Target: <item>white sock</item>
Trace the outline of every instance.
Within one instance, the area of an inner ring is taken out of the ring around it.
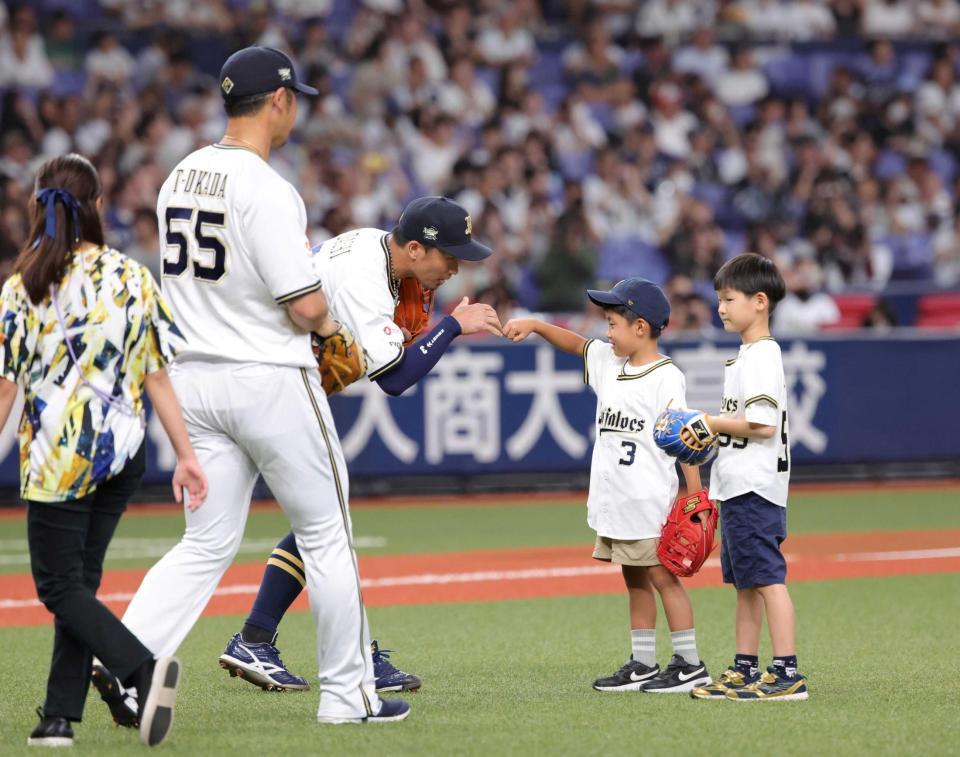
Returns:
[[[638,662],[649,667],[656,665],[656,654],[655,650],[656,638],[656,633],[655,629],[631,629],[631,642],[633,659]]]
[[[670,633],[673,647],[673,653],[683,658],[688,664],[695,665],[700,665],[700,659],[698,655],[695,637],[695,628]]]

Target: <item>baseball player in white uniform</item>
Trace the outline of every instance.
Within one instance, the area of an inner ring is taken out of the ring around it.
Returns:
[[[399,299],[399,280],[413,275],[427,289],[435,290],[458,271],[460,261],[478,262],[491,254],[488,248],[471,239],[472,223],[466,210],[454,201],[444,197],[424,197],[410,202],[396,227],[391,233],[371,228],[349,231],[326,242],[317,250],[314,259],[316,269],[328,298],[331,314],[350,328],[363,348],[367,363],[367,377],[390,394],[399,394],[425,375],[455,336],[484,330],[500,336],[500,324],[493,307],[480,303],[469,304],[466,300],[406,352],[403,347],[405,337],[392,318]],[[411,366],[429,355],[429,364]],[[448,340],[441,333],[445,325],[450,332]]]
[[[405,350],[406,336],[394,319],[402,279],[415,277],[425,289],[434,290],[458,271],[460,261],[478,262],[491,255],[490,249],[472,239],[472,222],[466,210],[454,201],[441,197],[424,197],[410,202],[392,232],[367,227],[343,233],[315,249],[314,265],[328,299],[331,315],[348,326],[365,352],[368,378],[389,394],[398,395],[425,376],[457,336],[484,330],[500,336],[500,324],[493,307],[480,303],[468,304],[465,297],[458,307]],[[222,666],[263,689],[305,689],[308,685],[305,679],[286,670],[275,644],[278,624],[305,584],[301,555],[292,534],[280,541],[269,559],[258,596],[242,630],[231,638],[219,660]],[[377,692],[419,689],[420,678],[396,669],[374,644],[373,655]]]
[[[339,327],[330,317],[306,236],[306,213],[300,195],[266,163],[271,149],[285,144],[297,114],[295,91],[315,95],[317,91],[298,82],[291,60],[278,50],[251,46],[232,55],[223,66],[219,82],[229,120],[222,141],[186,156],[164,182],[157,202],[163,255],[163,290],[189,344],[170,374],[198,457],[211,483],[206,507],[187,514],[184,538],[149,571],[122,621],[156,654],[168,654],[177,648],[197,620],[240,546],[255,480],[261,474],[290,521],[299,547],[317,633],[320,693],[318,720],[325,723],[397,721],[409,715],[409,705],[401,700],[383,701],[375,694],[368,628],[351,534],[346,466],[311,349],[310,331],[326,337]]]

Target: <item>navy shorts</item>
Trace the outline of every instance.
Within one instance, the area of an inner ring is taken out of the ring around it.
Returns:
[[[755,586],[786,583],[786,562],[779,547],[786,536],[786,508],[774,504],[757,494],[750,492],[721,502],[720,506],[721,558],[723,580],[739,589],[749,588]]]

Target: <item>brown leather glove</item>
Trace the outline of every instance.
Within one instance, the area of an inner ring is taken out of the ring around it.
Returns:
[[[342,324],[338,330],[327,338],[322,338],[315,334],[312,335],[314,353],[318,363],[324,391],[328,396],[341,391],[366,373],[366,362],[362,348],[346,325]]]

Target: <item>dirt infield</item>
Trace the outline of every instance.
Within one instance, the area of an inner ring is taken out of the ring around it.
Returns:
[[[457,494],[393,495],[382,497],[351,498],[350,509],[412,507],[473,507],[485,504],[497,506],[507,502],[534,506],[556,504],[557,499],[573,499],[586,501],[587,491],[574,489],[553,491],[509,493],[493,492]],[[940,479],[911,479],[820,482],[801,482],[791,483],[791,494],[812,494],[846,492],[869,492],[881,487],[885,490],[912,490],[960,492],[960,478]],[[132,504],[124,517],[168,515],[178,509],[172,500],[162,502],[143,502]],[[25,508],[21,505],[0,507],[0,521],[8,520],[15,521],[25,519]],[[251,511],[279,511],[279,507],[274,500],[256,500],[251,503]]]
[[[361,557],[360,564],[365,602],[371,607],[401,605],[485,601],[622,592],[622,584],[617,567],[591,560],[589,545],[577,546]],[[960,529],[797,535],[785,542],[790,582],[960,572]],[[0,592],[0,627],[41,625],[50,622],[50,615],[37,600],[30,575],[4,575]],[[257,590],[263,567],[262,563],[236,565],[227,572],[204,614],[237,614],[247,612]],[[121,613],[143,578],[144,570],[112,571],[105,575],[99,596],[116,612]],[[722,585],[718,558],[711,559],[699,574],[685,582],[691,588]],[[305,594],[293,605],[296,610],[307,609]]]

